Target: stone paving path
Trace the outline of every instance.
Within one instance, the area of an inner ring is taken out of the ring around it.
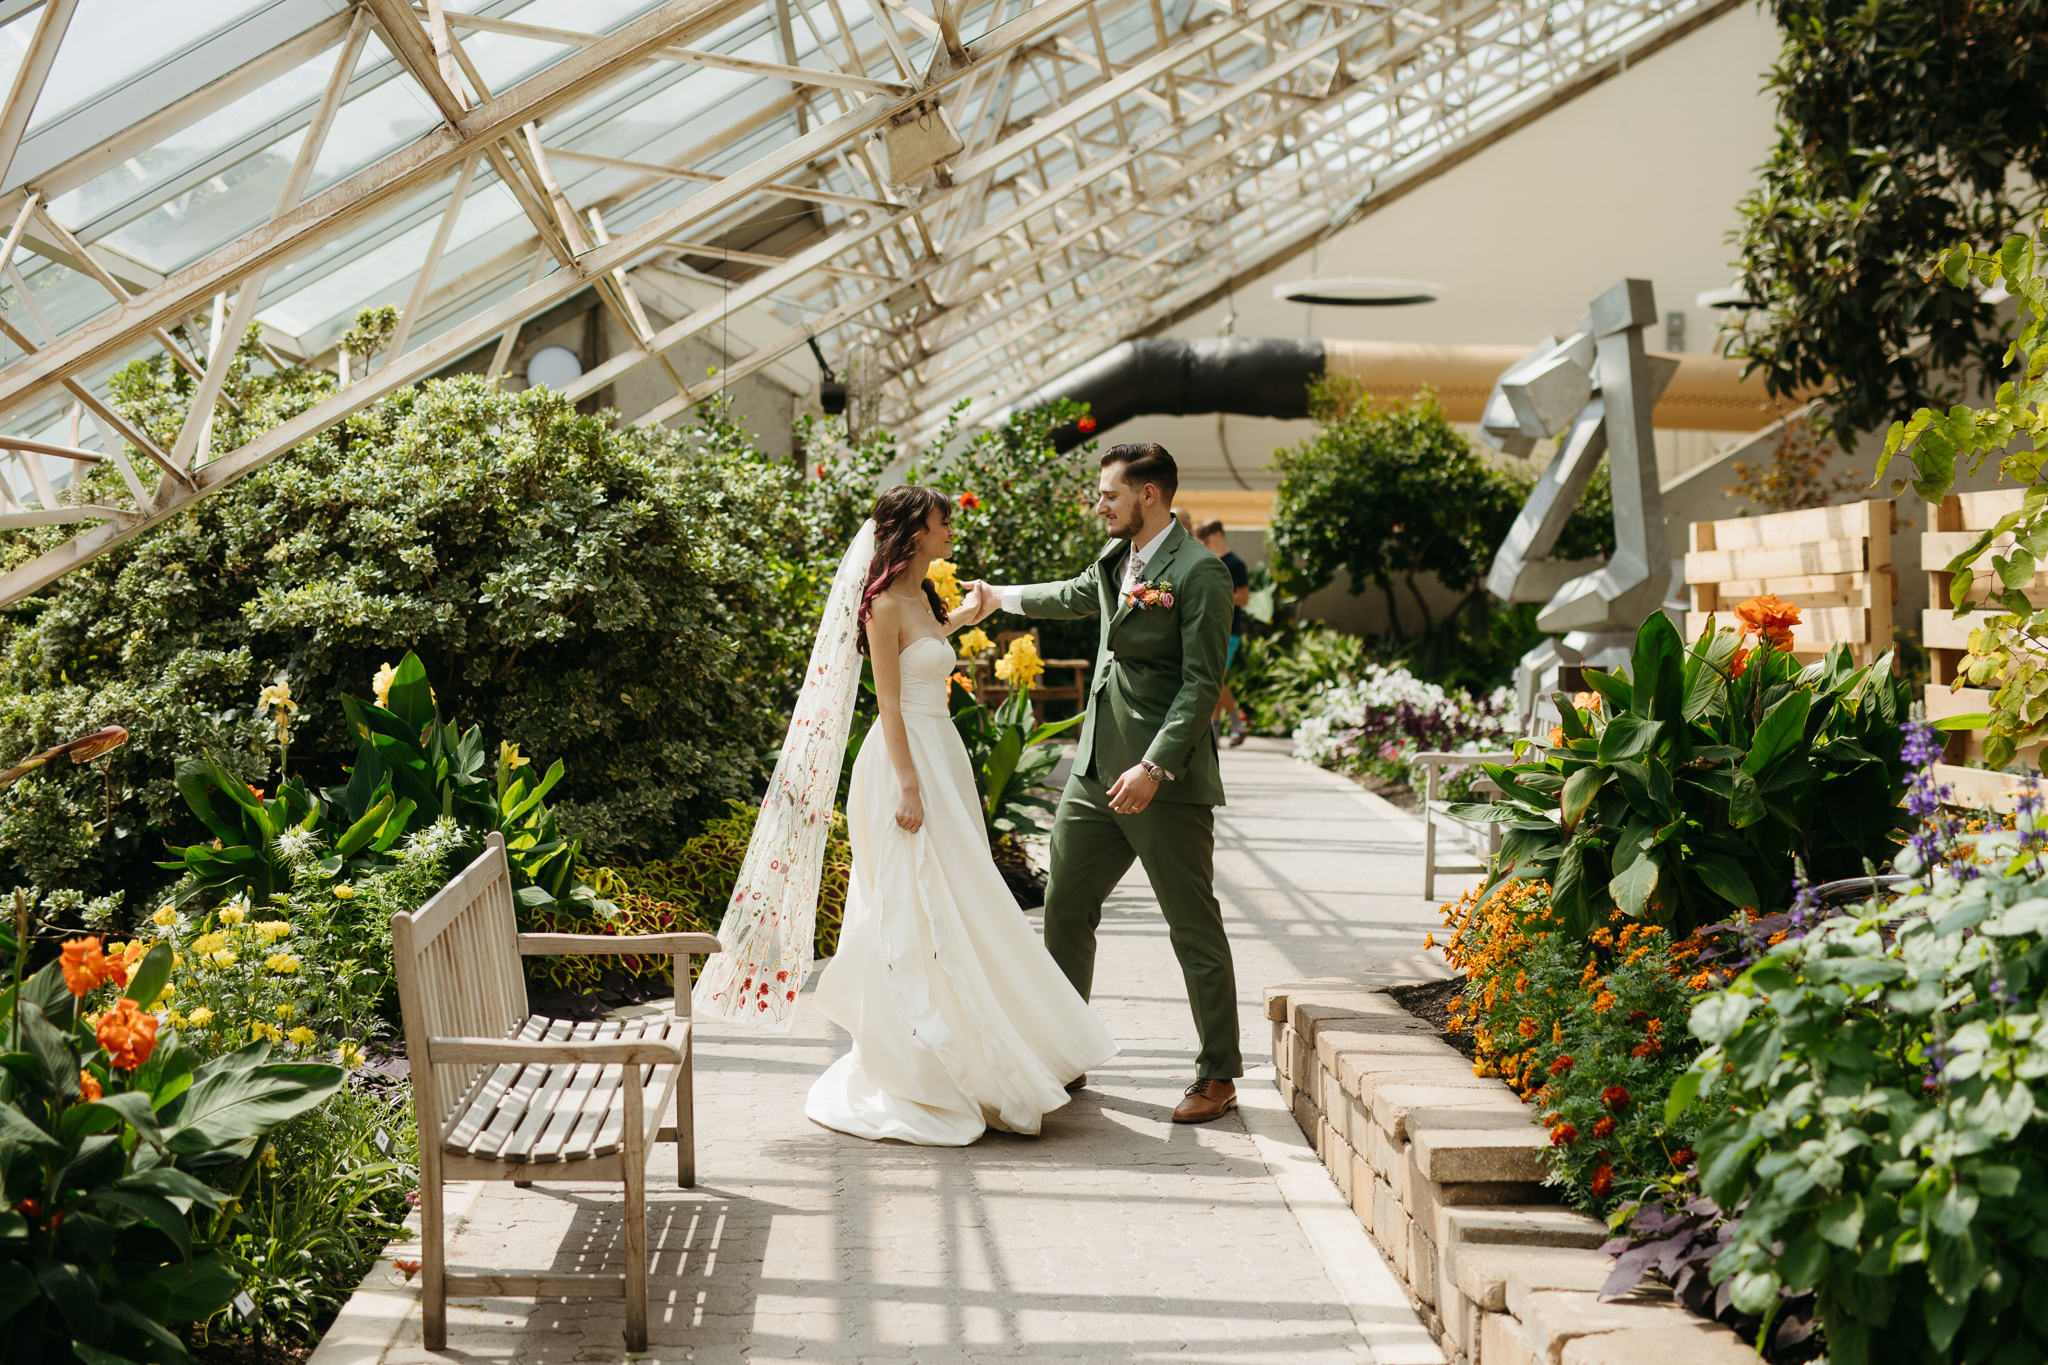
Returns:
[[[815,1127],[801,1113],[806,1087],[847,1042],[810,1009],[786,1037],[707,1027],[698,1042],[699,1189],[651,1188],[652,1360],[715,1362],[970,1362],[1013,1357],[1109,1361],[1330,1362],[1429,1358],[1401,1304],[1361,1307],[1355,1284],[1382,1272],[1355,1220],[1304,1215],[1329,1184],[1319,1166],[1300,1171],[1299,1134],[1277,1109],[1260,988],[1283,980],[1355,975],[1416,954],[1438,917],[1420,898],[1419,826],[1350,783],[1289,760],[1282,746],[1244,748],[1224,759],[1231,805],[1219,813],[1218,879],[1236,954],[1249,1080],[1240,1086],[1261,1111],[1199,1127],[1176,1127],[1167,1118],[1192,1074],[1193,1027],[1161,917],[1138,868],[1106,909],[1095,1004],[1124,1051],[1033,1139],[993,1133],[966,1150],[870,1143]],[[451,1264],[474,1269],[566,1271],[615,1267],[623,1249],[616,1186],[484,1186],[452,1247]],[[422,1350],[416,1309],[383,1359],[386,1365],[435,1361],[621,1361],[620,1302],[451,1302],[451,1348],[437,1357]]]

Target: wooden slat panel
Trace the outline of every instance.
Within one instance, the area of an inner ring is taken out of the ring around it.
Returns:
[[[1936,782],[1950,787],[1950,804],[1977,809],[1988,809],[2004,813],[2013,813],[2017,796],[2025,790],[2024,780],[2009,774],[1937,762],[1931,766]]]
[[[1966,687],[1952,691],[1946,685],[1929,685],[1923,690],[1927,718],[1931,721],[1957,715],[1988,713],[1992,708],[1993,691],[1989,689]]]
[[[546,1064],[529,1063],[520,1069],[518,1076],[499,1099],[495,1111],[481,1133],[469,1144],[469,1154],[480,1158],[500,1156],[505,1145],[533,1106],[536,1098],[546,1086],[551,1072],[562,1068]],[[538,1041],[566,1041],[570,1030],[570,1021],[545,1021]]]
[[[1969,613],[1961,618],[1954,618],[1949,610],[1931,608],[1923,611],[1922,637],[1924,646],[1931,649],[1936,648],[1967,649],[1969,632],[1980,627],[1988,617],[2003,613],[1979,611]]]
[[[576,1155],[568,1146],[593,1094],[603,1082],[605,1067],[595,1062],[578,1065],[557,1102],[557,1108],[534,1145],[531,1159],[538,1162],[570,1160]],[[616,1022],[593,1026],[593,1038],[616,1037]],[[590,1128],[594,1133],[595,1117]]]
[[[1721,520],[1712,523],[1714,548],[1725,551],[1755,547],[1868,536],[1873,524],[1873,508],[1881,508],[1883,521],[1888,525],[1890,517],[1888,500],[1868,500],[1858,503],[1790,512]]]
[[[491,1069],[482,1082],[471,1091],[461,1116],[451,1127],[444,1145],[446,1151],[465,1154],[491,1121],[500,1103],[518,1082],[523,1069],[519,1064],[502,1064]],[[538,1040],[548,1022],[537,1017],[527,1020],[518,1032],[521,1039]]]
[[[2020,509],[2024,496],[2024,490],[2007,489],[1957,494],[1961,510],[1963,527],[1981,530],[1995,525],[2005,514]]]
[[[1821,574],[1854,573],[1885,566],[1867,564],[1867,542],[1862,536],[1789,544],[1780,543],[1739,549],[1688,552],[1684,562],[1687,583],[1719,582],[1737,579],[1764,579]]]
[[[610,1154],[599,1149],[598,1140],[608,1112],[620,1102],[620,1087],[625,1066],[611,1063],[603,1067],[596,1082],[583,1097],[580,1113],[562,1149],[563,1160],[571,1160]],[[606,1026],[620,1030],[615,1036],[638,1036],[640,1020],[628,1020]]]
[[[1982,531],[1931,531],[1921,534],[1922,566],[1930,571],[1943,570],[1954,557],[1966,551]],[[1994,539],[1984,551],[1987,563],[1989,555],[2010,552],[2016,543],[2009,533]]]
[[[525,1114],[515,1130],[506,1139],[495,1154],[506,1161],[529,1161],[532,1149],[551,1118],[576,1068],[573,1064],[555,1064],[547,1069],[547,1075],[535,1092]],[[571,1026],[565,1020],[561,1026],[561,1037],[568,1038]]]
[[[1856,605],[1869,605],[1879,594],[1894,595],[1896,576],[1881,572],[1828,574],[1725,580],[1712,584],[1720,597],[1732,605],[1770,592],[1783,599],[1801,601],[1826,596],[1853,598]]]

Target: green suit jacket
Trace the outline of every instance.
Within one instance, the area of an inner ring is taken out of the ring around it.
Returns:
[[[1075,761],[1076,772],[1085,772],[1092,756],[1097,778],[1108,785],[1144,757],[1175,776],[1161,785],[1154,800],[1213,805],[1225,802],[1211,720],[1220,696],[1232,617],[1233,589],[1227,566],[1174,523],[1143,573],[1146,583],[1171,583],[1174,607],[1141,609],[1118,596],[1129,542],[1113,540],[1088,570],[1068,581],[1024,587],[1021,602],[1026,616],[1058,620],[1095,615],[1102,620],[1087,709]]]

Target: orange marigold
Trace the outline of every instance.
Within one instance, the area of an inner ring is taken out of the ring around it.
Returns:
[[[1552,1076],[1561,1076],[1571,1070],[1575,1064],[1575,1058],[1567,1054],[1559,1057],[1550,1064],[1549,1071]]]
[[[146,1063],[153,1051],[159,1026],[159,1019],[145,1011],[132,999],[123,997],[101,1016],[95,1031],[97,1039],[107,1051],[113,1064],[124,1070],[134,1070]]]
[[[1771,935],[1767,940],[1767,946],[1776,946],[1784,942],[1787,937],[1787,931],[1780,931]]]
[[[1598,994],[1591,1008],[1597,1013],[1605,1013],[1616,1004],[1616,998],[1611,991],[1603,990]]]
[[[1663,1050],[1663,1046],[1656,1038],[1652,1037],[1644,1042],[1636,1045],[1630,1050],[1631,1057],[1642,1059],[1660,1054]]]
[[[1734,615],[1740,623],[1740,635],[1757,634],[1778,650],[1790,650],[1793,645],[1792,627],[1801,624],[1800,609],[1797,605],[1780,600],[1773,592],[1749,599],[1735,608]]]
[[[1589,1183],[1589,1190],[1596,1198],[1604,1198],[1611,1193],[1613,1185],[1613,1166],[1603,1163],[1595,1168]]]
[[[1552,1145],[1557,1146],[1569,1145],[1577,1140],[1578,1133],[1574,1125],[1567,1121],[1556,1126],[1552,1131],[1550,1140]]]
[[[1696,1158],[1693,1149],[1683,1147],[1670,1154],[1673,1166],[1681,1169],[1690,1163]]]
[[[1525,1017],[1518,1022],[1517,1030],[1521,1037],[1525,1039],[1534,1039],[1539,1030],[1539,1026],[1533,1018]]]
[[[1617,1126],[1616,1121],[1612,1116],[1603,1116],[1593,1124],[1592,1133],[1595,1138],[1603,1139],[1611,1135]]]
[[[1712,983],[1713,978],[1711,970],[1702,970],[1687,980],[1686,984],[1691,989],[1697,991],[1707,989]]]

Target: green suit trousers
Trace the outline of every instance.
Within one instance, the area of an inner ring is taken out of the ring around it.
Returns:
[[[1142,862],[1162,912],[1184,977],[1199,1041],[1197,1076],[1230,1080],[1243,1074],[1233,959],[1213,886],[1213,806],[1155,800],[1134,816],[1113,812],[1103,783],[1078,771],[1066,783],[1051,836],[1051,860],[1044,910],[1044,945],[1084,1000],[1091,995],[1097,936],[1104,903],[1135,860]]]

